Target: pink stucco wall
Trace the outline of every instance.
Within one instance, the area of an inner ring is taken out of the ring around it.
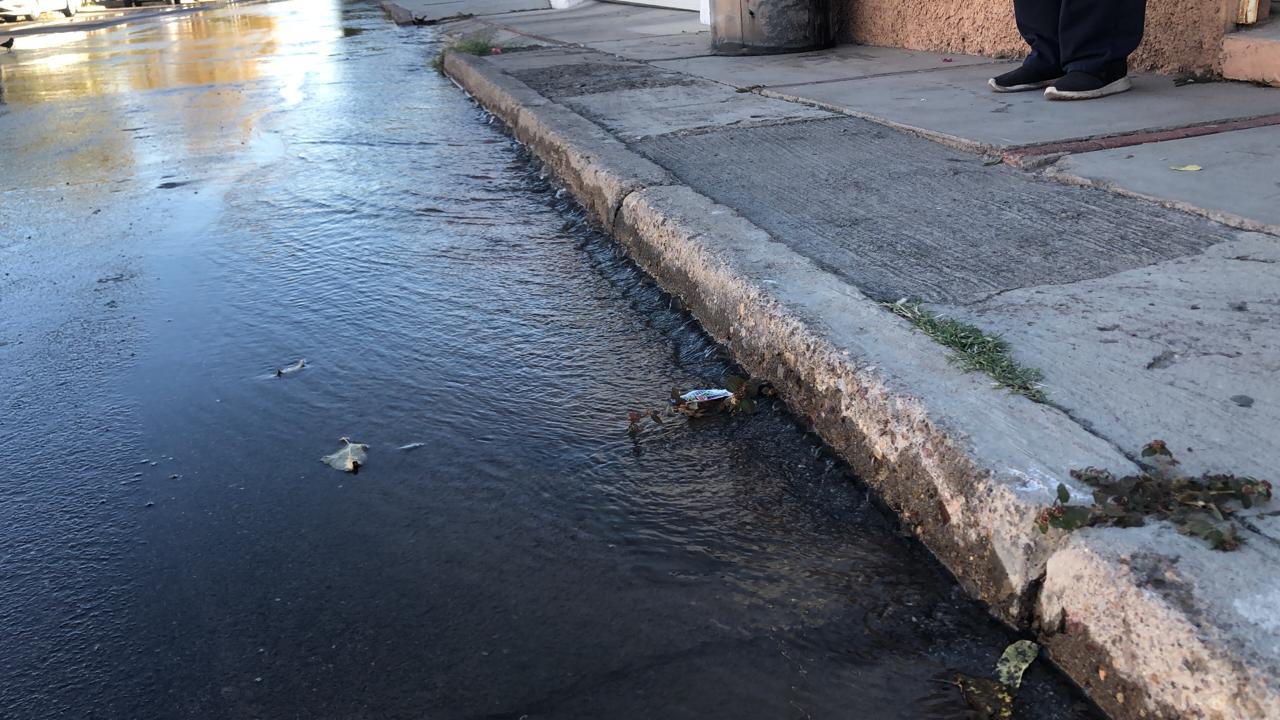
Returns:
[[[1014,23],[1012,0],[837,0],[841,18],[841,40],[866,44],[1006,57],[1021,57],[1026,51]],[[1148,0],[1145,40],[1130,61],[1134,69],[1174,72],[1215,73],[1219,71],[1222,36],[1234,25],[1236,0]]]

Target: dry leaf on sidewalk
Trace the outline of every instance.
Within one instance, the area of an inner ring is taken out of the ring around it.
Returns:
[[[1201,166],[1193,164],[1187,164],[1189,165],[1175,166],[1170,166],[1170,170],[1171,169],[1175,171],[1188,172],[1193,172],[1200,171],[1203,169]]]
[[[357,473],[360,467],[365,464],[368,445],[357,443],[352,443],[346,436],[339,439],[344,443],[343,447],[331,454],[325,456],[320,459],[332,467],[346,472]]]

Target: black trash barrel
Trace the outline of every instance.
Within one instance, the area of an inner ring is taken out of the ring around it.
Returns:
[[[833,7],[830,0],[711,0],[713,52],[722,55],[746,55],[797,52],[820,49],[830,46],[833,40]]]

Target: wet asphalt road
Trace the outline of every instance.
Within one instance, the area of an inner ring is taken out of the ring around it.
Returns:
[[[984,675],[1014,636],[990,620],[779,405],[752,415],[669,422],[632,441],[625,432],[627,410],[662,406],[670,387],[720,386],[733,368],[717,347],[550,187],[532,162],[455,88],[428,68],[434,35],[391,27],[370,3],[284,0],[25,38],[17,53],[0,56],[0,444],[6,460],[0,492],[0,718],[965,718],[969,710],[951,682],[958,671]],[[1095,718],[1075,690],[1041,662],[1030,669],[1018,711],[1027,718]],[[370,445],[368,465],[352,477],[319,462],[345,436]],[[272,371],[303,357],[306,370],[278,379]]]

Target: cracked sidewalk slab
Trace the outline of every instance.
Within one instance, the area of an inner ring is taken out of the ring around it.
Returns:
[[[629,59],[646,61],[659,60],[669,60],[702,56],[711,54],[711,33],[705,30],[668,35],[662,35],[620,40],[600,41],[587,41],[585,44],[594,49]]]
[[[1050,401],[1117,446],[1132,451],[1157,438],[1165,440],[1188,474],[1215,472],[1273,478],[1280,465],[1280,271],[1280,237],[1240,232],[1238,238],[1187,256],[1106,276],[1072,283],[1021,288],[970,306],[933,306],[934,311],[977,324],[1009,341],[1015,361],[1041,369]]]
[[[1241,83],[1193,83],[1176,87],[1168,76],[1134,75],[1134,91],[1107,98],[1105,103],[1069,103],[1045,101],[1040,93],[993,93],[986,84],[989,78],[1015,68],[1016,64],[953,67],[926,72],[864,78],[835,82],[770,87],[767,95],[807,103],[915,130],[949,144],[976,149],[1007,149],[1195,125],[1274,114],[1280,110],[1280,92]]]
[[[752,93],[740,93],[721,84],[695,80],[688,84],[645,89],[631,89],[563,98],[561,102],[629,141],[641,140],[647,137],[681,132],[733,126],[748,127],[800,120],[835,117],[829,112],[763,97]]]
[[[838,117],[832,120],[649,138],[632,147],[723,204],[735,208],[777,238],[876,299],[893,301],[904,297],[963,305],[1020,287],[1067,283],[1106,275],[1194,253],[1236,237],[1238,232],[1200,219],[1091,188],[1071,187],[1037,179],[1005,165],[986,166],[982,159],[854,118]]]
[[[1280,717],[1280,694],[1261,679],[1272,675],[1280,649],[1263,643],[1233,645],[1240,633],[1262,635],[1280,619],[1275,603],[1258,604],[1235,616],[1219,605],[1242,588],[1248,573],[1232,573],[1229,582],[1214,575],[1221,563],[1276,562],[1261,541],[1228,558],[1159,525],[1137,533],[1116,529],[1090,530],[1070,536],[1034,532],[1034,513],[1050,501],[1055,483],[1064,481],[1078,499],[1090,491],[1067,477],[1069,469],[1092,465],[1129,473],[1134,467],[1113,445],[1057,409],[994,390],[985,377],[958,372],[941,348],[867,299],[851,283],[780,242],[738,212],[703,196],[636,156],[598,127],[546,98],[521,107],[516,98],[537,94],[481,58],[449,56],[445,68],[484,105],[496,110],[665,288],[682,297],[710,334],[726,344],[750,371],[774,381],[788,401],[850,463],[957,576],[963,586],[1011,624],[1035,623],[1053,658],[1117,717]],[[1127,568],[1152,556],[1184,573],[1174,594],[1153,592],[1150,573],[1132,573]],[[1190,257],[1205,248],[1195,243],[1170,257]]]
[[[648,64],[619,59],[603,53],[575,48],[551,48],[495,57],[492,63],[545,97],[556,100],[630,141],[649,136],[705,128],[709,126],[756,125],[788,120],[834,117],[830,112],[737,91],[724,85]]]
[[[1234,226],[1280,235],[1280,126],[1268,126],[1071,155],[1063,158],[1048,171],[1050,175],[1064,180],[1086,183],[1148,199],[1191,212],[1195,212]],[[1176,172],[1171,167],[1199,164],[1203,169],[1197,172]]]
[[[513,54],[514,61],[499,65],[509,74],[548,98],[556,99],[626,90],[648,89],[694,85],[699,81],[687,75],[659,69],[649,65],[615,60],[601,53],[564,53],[562,60],[569,61],[551,65],[549,52],[541,51],[535,67],[520,67],[522,59]]]
[[[925,71],[968,65],[989,65],[995,62],[989,58],[860,45],[841,45],[827,50],[781,55],[729,56],[713,56],[652,62],[655,66],[684,73],[737,87],[816,84],[864,77]]]
[[[710,56],[710,34],[693,13],[590,2],[569,10],[520,13],[485,18],[491,24],[563,44],[585,46],[738,87],[762,85],[765,96],[807,104],[912,131],[938,141],[973,150],[1004,150],[1208,124],[1280,113],[1280,91],[1232,82],[1175,84],[1170,76],[1134,75],[1136,91],[1106,99],[1105,103],[1050,103],[1036,93],[996,94],[987,87],[987,79],[1017,65],[980,57],[867,46],[846,45],[819,52],[780,56],[732,58]]]

